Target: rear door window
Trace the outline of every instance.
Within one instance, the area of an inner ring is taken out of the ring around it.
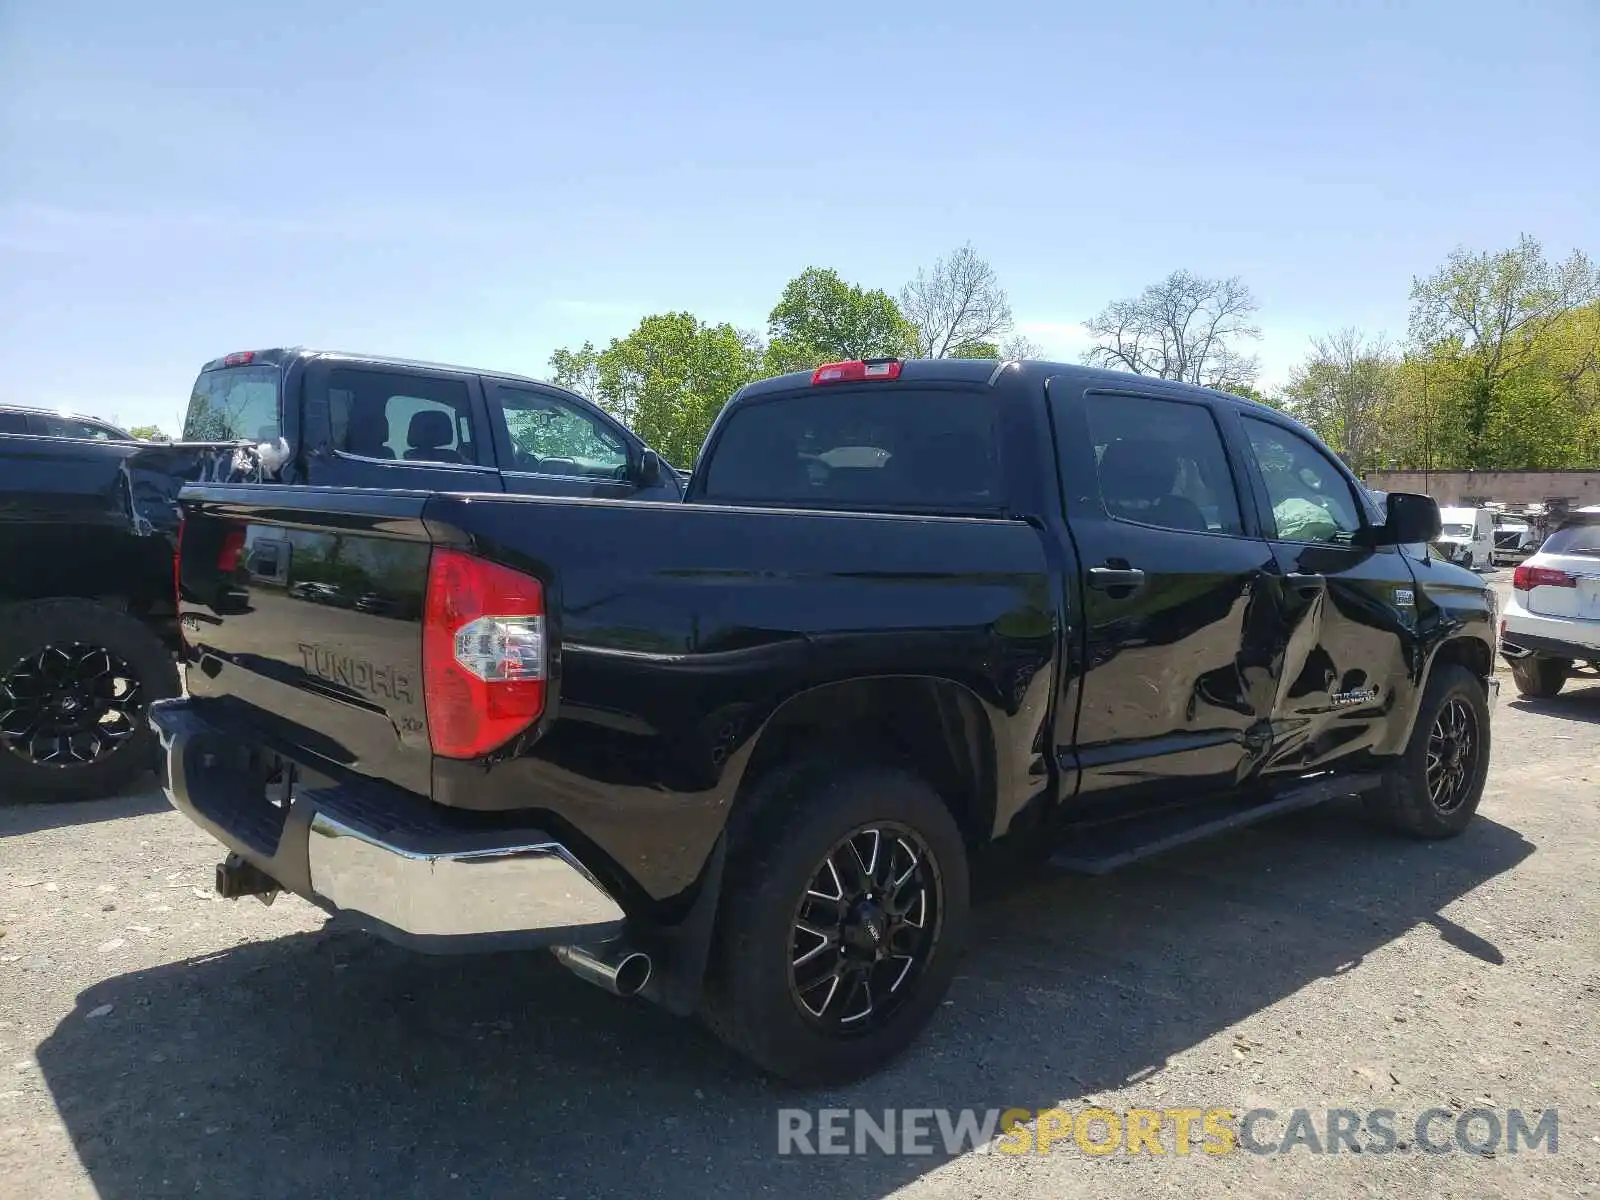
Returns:
[[[458,378],[335,366],[328,374],[328,405],[333,447],[341,452],[366,458],[419,462],[474,464],[480,462],[478,440],[474,435],[468,385]]]
[[[1100,497],[1108,515],[1116,520],[1188,532],[1240,535],[1243,531],[1236,488],[1215,418],[1205,405],[1150,397],[1090,393],[1083,397],[1097,468]]]
[[[280,370],[275,366],[261,364],[202,371],[194,386],[184,424],[183,437],[185,441],[236,441],[265,442],[276,441],[281,432],[279,401]]]
[[[20,434],[24,435],[28,433],[27,423],[24,414],[15,412],[0,412],[0,434]]]
[[[886,383],[791,392],[746,402],[730,416],[711,449],[705,468],[705,498],[714,502],[826,508],[947,511],[995,511],[1005,503],[999,448],[998,410],[988,389],[905,387]]]
[[[34,414],[29,418],[35,433],[50,437],[86,440],[107,440],[124,441],[129,440],[126,436],[106,426],[69,417],[46,414]]]

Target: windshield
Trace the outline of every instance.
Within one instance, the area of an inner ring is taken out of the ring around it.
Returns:
[[[203,371],[195,382],[184,424],[183,437],[185,441],[276,441],[281,431],[278,400],[280,373],[276,366],[251,365]]]
[[[732,414],[711,450],[706,473],[705,498],[721,502],[843,508],[992,510],[1003,503],[994,408],[985,395],[966,389],[904,388],[887,383],[840,389],[817,389],[751,401]]]
[[[1474,528],[1469,524],[1461,523],[1442,524],[1442,535],[1448,537],[1472,538]]]

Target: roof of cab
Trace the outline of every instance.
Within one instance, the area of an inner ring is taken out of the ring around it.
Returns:
[[[359,364],[434,371],[473,375],[494,379],[536,384],[564,391],[571,391],[544,380],[507,371],[390,356],[297,347],[280,347],[247,351],[253,356],[249,365],[261,364],[282,366],[295,359],[322,359]],[[202,372],[226,368],[227,355],[209,361],[201,368]]]
[[[1254,409],[1274,411],[1254,400],[1180,381],[1047,360],[943,359],[904,359],[898,382],[937,382],[998,385],[1006,377],[1034,380],[1065,377],[1080,385],[1122,390],[1135,388],[1142,391],[1227,401]],[[811,387],[812,371],[798,371],[752,382],[737,391],[735,401]],[[864,382],[832,386],[874,386],[874,382]]]

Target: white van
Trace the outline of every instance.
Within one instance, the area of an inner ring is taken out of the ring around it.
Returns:
[[[1470,569],[1487,569],[1493,566],[1495,547],[1493,510],[1485,508],[1442,508],[1440,513],[1442,529],[1440,537],[1434,543],[1436,550],[1449,559]]]

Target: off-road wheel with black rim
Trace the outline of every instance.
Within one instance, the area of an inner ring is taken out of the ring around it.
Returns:
[[[1431,673],[1406,750],[1385,774],[1383,784],[1363,798],[1368,811],[1383,823],[1419,838],[1438,839],[1460,835],[1476,814],[1486,779],[1491,748],[1490,717],[1484,683],[1465,668],[1454,663],[1437,666]]]
[[[123,612],[83,599],[55,599],[11,605],[0,609],[0,800],[35,799],[70,801],[105,797],[129,785],[138,775],[156,765],[159,743],[146,718],[150,701],[179,694],[179,678],[171,655],[153,631]]]
[[[757,788],[751,818],[732,844],[703,1007],[706,1022],[725,1043],[780,1079],[805,1086],[842,1083],[870,1075],[904,1051],[936,1011],[950,984],[967,933],[969,894],[967,851],[951,810],[931,787],[907,771],[884,767],[845,769],[813,764],[776,773]]]
[[[1571,660],[1551,658],[1530,655],[1513,661],[1511,665],[1513,680],[1519,694],[1527,698],[1546,699],[1556,697],[1564,686],[1572,667]]]

